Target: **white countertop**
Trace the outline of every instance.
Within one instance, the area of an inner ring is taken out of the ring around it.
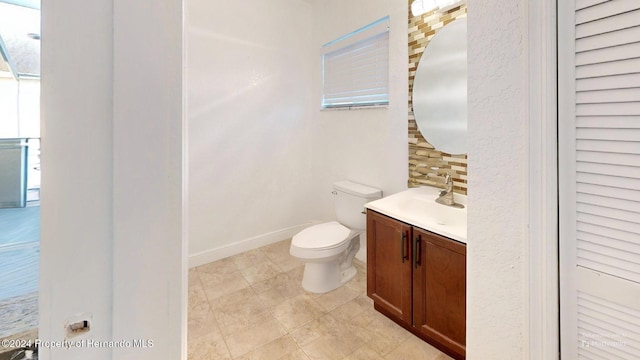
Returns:
[[[365,207],[409,224],[466,244],[467,240],[467,220],[466,195],[453,194],[455,201],[466,206],[461,209],[440,204],[435,201],[441,189],[427,186],[417,188],[413,188],[367,203]]]

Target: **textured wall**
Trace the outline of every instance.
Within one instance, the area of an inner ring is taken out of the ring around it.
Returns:
[[[436,10],[417,16],[413,16],[410,10],[411,1],[409,1],[408,22],[409,78],[409,96],[408,100],[409,108],[408,112],[409,124],[409,178],[408,185],[412,187],[426,185],[443,187],[442,173],[448,173],[452,176],[454,184],[454,191],[463,194],[467,194],[467,155],[453,155],[442,152],[432,146],[423,136],[418,129],[415,120],[412,101],[414,77],[421,57],[430,40],[442,27],[458,18],[467,17],[467,8],[465,4],[443,12]],[[431,170],[431,167],[439,167],[439,171]]]
[[[525,0],[489,0],[480,2],[470,1],[468,22],[469,186],[473,189],[468,196],[467,289],[467,349],[468,359],[525,359],[526,344],[528,340],[527,315],[527,282],[525,264],[528,219],[527,202],[528,189],[527,128],[527,91],[528,87],[526,21]]]

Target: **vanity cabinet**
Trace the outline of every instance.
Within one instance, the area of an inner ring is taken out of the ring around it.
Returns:
[[[411,226],[369,210],[367,214],[367,295],[374,300],[375,306],[384,310],[387,315],[408,323],[412,323],[412,283],[411,238]]]
[[[426,341],[452,356],[459,359],[465,359],[466,293],[466,245],[394,219],[368,209],[367,214],[367,294],[373,301],[376,309]]]

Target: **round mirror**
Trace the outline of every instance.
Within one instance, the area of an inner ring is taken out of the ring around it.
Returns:
[[[415,118],[418,128],[426,140],[438,150],[451,154],[463,154],[467,152],[467,143],[466,139],[467,125],[467,23],[465,18],[454,21],[445,26],[436,33],[422,55],[414,78],[413,93],[413,107]]]

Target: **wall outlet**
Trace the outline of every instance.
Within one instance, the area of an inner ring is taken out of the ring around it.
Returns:
[[[85,333],[89,332],[91,330],[92,314],[88,313],[84,313],[71,317],[67,319],[64,326],[66,334],[66,338],[72,338]]]

